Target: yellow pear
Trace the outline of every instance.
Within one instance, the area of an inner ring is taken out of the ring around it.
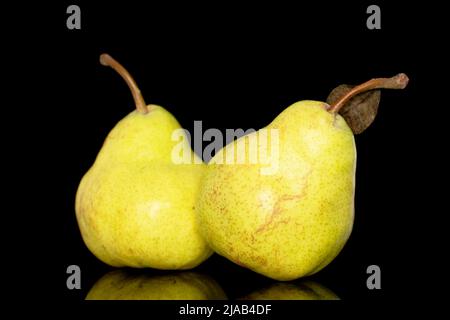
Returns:
[[[350,235],[354,219],[354,205],[356,154],[354,136],[346,121],[337,113],[340,107],[354,95],[367,90],[398,85],[393,79],[380,78],[371,80],[355,88],[333,106],[317,101],[300,101],[287,108],[265,128],[242,137],[224,147],[210,161],[203,179],[197,207],[202,232],[213,250],[237,264],[274,279],[286,281],[316,273],[330,263],[340,252]]]
[[[142,274],[131,274],[122,270],[116,270],[108,273],[95,283],[86,297],[86,300],[223,300],[227,299],[226,295],[222,289],[216,281],[208,276],[192,272],[182,272],[173,274],[158,276],[153,276]]]
[[[313,281],[306,281],[298,284],[294,283],[276,283],[266,288],[253,292],[241,299],[245,300],[340,300],[336,294],[329,289]]]
[[[83,240],[94,255],[104,262],[112,266],[149,267],[161,269],[187,269],[195,267],[209,257],[212,253],[200,233],[195,214],[195,203],[205,166],[189,148],[192,164],[175,164],[172,158],[172,151],[177,142],[171,139],[173,131],[181,128],[176,119],[162,107],[155,105],[146,105],[134,81],[127,71],[116,61],[108,55],[101,55],[101,63],[113,68],[125,79],[131,90],[136,103],[136,109],[119,122],[108,135],[93,165],[81,180],[76,197],[76,215]]]

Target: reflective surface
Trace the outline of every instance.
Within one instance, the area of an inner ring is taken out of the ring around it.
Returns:
[[[287,283],[281,282],[275,283],[268,287],[253,292],[242,298],[246,300],[340,300],[336,294],[324,286],[314,281],[296,281]]]
[[[218,282],[208,275],[197,272],[186,271],[182,272],[172,272],[161,275],[154,275],[147,270],[117,269],[106,273],[91,287],[85,300],[227,300],[228,296]],[[339,300],[338,296],[328,288],[316,282],[308,280],[299,280],[287,282],[275,282],[265,287],[253,291],[236,299],[241,300]]]
[[[88,300],[223,300],[227,298],[224,292],[217,282],[209,276],[193,272],[179,272],[158,276],[152,276],[144,272],[140,273],[132,272],[125,270],[114,270],[106,274],[96,282],[89,292],[86,298]]]

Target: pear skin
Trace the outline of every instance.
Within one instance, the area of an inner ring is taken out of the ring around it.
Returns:
[[[343,92],[332,105],[317,101],[300,101],[287,108],[267,127],[236,140],[218,152],[209,162],[202,185],[197,206],[202,232],[210,245],[217,253],[246,268],[280,281],[290,280],[314,274],[329,264],[339,253],[349,237],[353,227],[356,159],[356,149],[352,130],[338,112],[344,107],[352,107],[352,98],[366,91],[378,89],[404,89],[410,80],[406,74],[400,73],[390,78],[374,78]],[[348,119],[357,132],[361,131],[356,108],[343,113]],[[374,120],[362,119],[365,128]],[[271,136],[266,129],[274,131],[277,135]],[[228,158],[236,160],[229,162],[223,160]],[[265,157],[270,153],[275,153],[272,157]]]
[[[172,133],[181,127],[175,118],[162,107],[155,105],[145,105],[139,91],[133,91],[137,108],[118,123],[108,135],[93,165],[81,180],[76,196],[75,211],[82,238],[91,252],[102,261],[112,266],[149,267],[160,269],[189,269],[198,265],[213,253],[200,233],[195,211],[195,204],[205,166],[191,150],[186,138],[184,142],[192,160],[192,164],[174,164],[172,160],[172,150],[178,142],[172,140]],[[137,90],[134,82],[126,71],[112,58],[101,56],[105,60],[121,72],[132,90]]]
[[[332,261],[340,252],[350,235],[353,226],[356,155],[355,143],[352,131],[340,115],[328,112],[326,103],[315,101],[300,101],[285,109],[266,129],[277,129],[279,136],[277,170],[269,174],[262,174],[263,163],[221,164],[214,160],[234,148],[239,149],[244,144],[248,146],[258,139],[259,131],[240,138],[226,146],[211,159],[204,176],[197,206],[202,233],[215,252],[242,266],[274,279],[284,281],[298,278],[316,273]],[[245,148],[246,159],[252,158],[248,151],[256,149]]]

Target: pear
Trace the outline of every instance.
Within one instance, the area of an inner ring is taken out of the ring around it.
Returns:
[[[306,281],[301,283],[276,283],[266,288],[255,291],[242,298],[244,300],[340,300],[338,296],[329,289],[318,283],[313,281]]]
[[[121,270],[116,270],[108,273],[98,280],[90,290],[86,296],[86,300],[226,300],[227,296],[217,282],[210,277],[202,274],[191,272],[179,272],[172,274],[157,276],[152,276],[144,274],[134,274]]]
[[[352,96],[367,90],[399,86],[403,77],[373,79],[353,89],[332,106],[324,102],[307,100],[295,103],[284,110],[266,128],[242,137],[224,147],[211,160],[204,175],[197,205],[202,234],[214,251],[239,265],[276,280],[286,281],[314,274],[330,263],[343,248],[351,233],[354,220],[354,207],[356,152],[354,136],[346,121],[337,112]],[[277,156],[270,157],[268,162],[261,160],[261,155],[272,153]],[[229,156],[236,161],[222,161]]]
[[[111,266],[150,267],[160,269],[189,269],[198,265],[210,256],[212,252],[201,235],[196,219],[195,204],[205,166],[190,149],[192,164],[175,164],[172,160],[172,151],[177,142],[171,140],[174,130],[180,129],[180,125],[170,113],[160,106],[154,105],[146,105],[136,84],[128,72],[116,61],[108,55],[104,54],[99,58],[102,64],[113,68],[123,77],[131,89],[137,108],[120,121],[109,133],[93,165],[81,180],[76,196],[76,216],[83,239],[90,251],[98,258]]]

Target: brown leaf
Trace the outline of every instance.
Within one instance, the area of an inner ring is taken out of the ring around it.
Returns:
[[[339,114],[344,118],[354,134],[359,134],[366,130],[375,119],[378,109],[381,94],[380,90],[371,90],[359,94],[353,97],[346,103],[342,107],[339,111]],[[342,97],[351,90],[351,89],[356,86],[343,84],[333,89],[325,101],[330,105],[333,105]]]

